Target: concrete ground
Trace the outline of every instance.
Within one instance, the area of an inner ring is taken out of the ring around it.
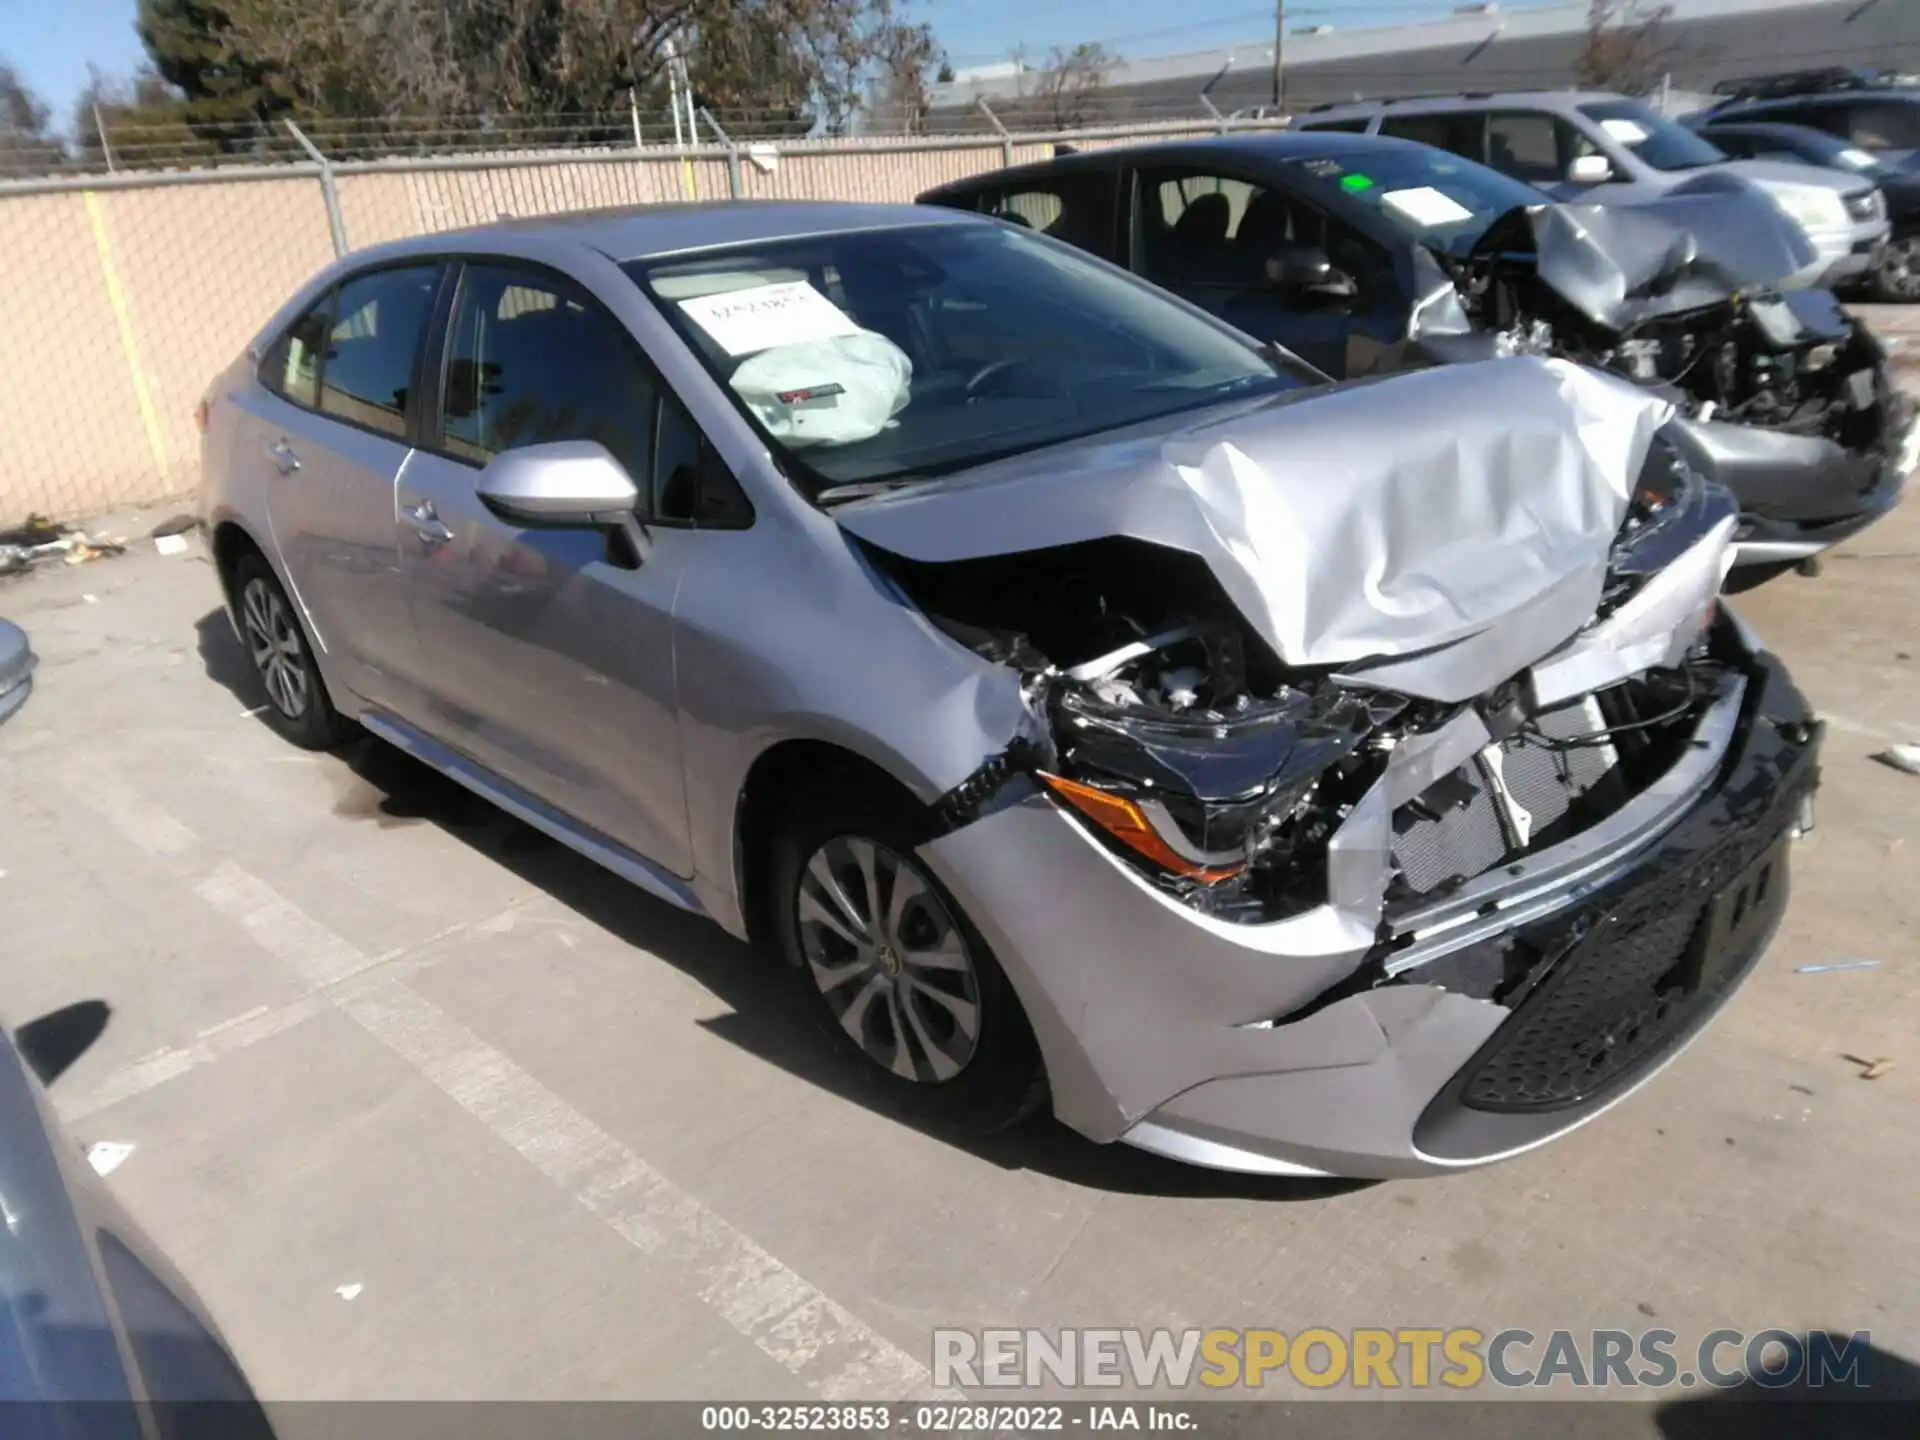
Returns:
[[[1648,1090],[1567,1140],[1499,1167],[1442,1180],[1363,1186],[1236,1179],[1090,1145],[1046,1120],[988,1144],[926,1133],[867,1106],[803,1034],[771,969],[717,930],[667,909],[377,746],[327,758],[293,752],[248,713],[262,701],[222,617],[205,557],[131,553],[0,585],[0,611],[27,626],[44,660],[37,694],[0,736],[0,994],[12,1023],[90,997],[114,1007],[107,1034],[54,1089],[77,1137],[135,1147],[106,1182],[198,1288],[268,1398],[887,1397],[924,1391],[934,1326],[1621,1327],[1871,1330],[1878,1350],[1920,1359],[1920,1158],[1912,1142],[1920,1050],[1920,781],[1868,758],[1893,740],[1920,741],[1920,505],[1910,504],[1829,560],[1822,578],[1778,580],[1740,606],[1830,721],[1818,829],[1798,846],[1789,919],[1768,960],[1705,1037]],[[1794,967],[1861,957],[1879,968],[1803,975]],[[1895,1062],[1870,1082],[1856,1057]]]

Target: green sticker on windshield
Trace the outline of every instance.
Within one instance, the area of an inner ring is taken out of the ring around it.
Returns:
[[[1340,182],[1341,188],[1351,192],[1361,191],[1372,187],[1374,182],[1370,177],[1357,173],[1350,173],[1343,177]]]

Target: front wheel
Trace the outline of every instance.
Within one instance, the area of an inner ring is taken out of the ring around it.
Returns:
[[[799,794],[787,810],[772,873],[780,945],[808,1006],[835,1046],[893,1101],[983,1130],[1004,1129],[1035,1109],[1046,1093],[1037,1045],[1010,983],[977,931],[914,853],[929,832],[925,814],[912,800],[842,776]]]

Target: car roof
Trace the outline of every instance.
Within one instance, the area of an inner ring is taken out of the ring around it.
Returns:
[[[1506,107],[1519,107],[1538,110],[1569,111],[1589,103],[1627,100],[1633,98],[1609,91],[1534,90],[1503,92],[1466,92],[1331,103],[1304,112],[1297,118],[1305,124],[1321,118],[1346,114],[1371,114],[1400,109],[1453,110],[1474,111]]]
[[[463,242],[481,236],[492,240],[517,238],[573,244],[622,262],[767,240],[937,224],[985,223],[959,212],[935,212],[913,205],[799,201],[727,201],[655,204],[519,218],[407,239],[356,253],[354,260],[459,251]]]
[[[1885,87],[1872,89],[1812,90],[1794,93],[1730,98],[1714,108],[1714,112],[1810,105],[1842,105],[1862,102],[1920,104],[1920,87]]]
[[[1008,169],[995,170],[926,190],[921,198],[970,193],[1028,179],[1092,169],[1105,169],[1117,163],[1137,163],[1146,158],[1167,163],[1235,156],[1250,159],[1314,158],[1341,155],[1376,154],[1388,149],[1409,148],[1416,143],[1390,137],[1334,131],[1285,131],[1254,132],[1113,147],[1092,151],[1080,151]]]

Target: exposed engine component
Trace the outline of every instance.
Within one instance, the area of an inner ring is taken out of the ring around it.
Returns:
[[[1137,541],[1111,539],[982,560],[925,565],[882,554],[882,564],[941,628],[983,656],[1020,669],[1039,738],[1021,740],[989,761],[941,803],[949,823],[962,823],[1016,774],[1029,774],[1083,820],[1089,832],[1168,893],[1224,919],[1274,921],[1326,901],[1328,841],[1383,772],[1396,746],[1475,708],[1494,740],[1476,757],[1405,803],[1394,815],[1387,906],[1419,902],[1605,817],[1673,759],[1714,690],[1699,648],[1682,665],[1535,711],[1526,686],[1513,682],[1464,706],[1439,704],[1283,666],[1192,555]],[[1621,532],[1600,616],[1625,600],[1697,536],[1704,485],[1665,446],[1654,446]]]

